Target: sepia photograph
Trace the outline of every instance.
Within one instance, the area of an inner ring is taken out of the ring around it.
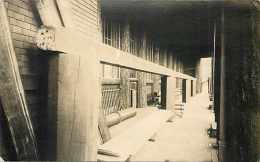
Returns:
[[[260,162],[260,0],[0,0],[0,162],[11,161],[26,161],[103,162]]]

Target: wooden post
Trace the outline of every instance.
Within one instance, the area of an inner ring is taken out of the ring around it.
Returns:
[[[219,161],[221,162],[225,162],[226,160],[225,153],[226,149],[225,128],[225,99],[226,81],[226,70],[225,72],[226,65],[225,46],[225,26],[224,22],[225,22],[224,8],[222,8],[221,19],[221,45],[220,64],[220,71],[221,69],[220,76],[220,114],[219,133],[219,142],[218,140],[219,148]]]
[[[175,99],[176,91],[176,78],[172,76],[170,77],[162,76],[161,79],[161,101],[162,109],[173,110],[174,106],[176,102],[176,97]]]
[[[138,98],[137,107],[139,108],[143,108],[147,106],[147,100],[146,83],[146,73],[144,72],[139,72],[138,70],[137,74],[138,84]],[[144,34],[142,40],[142,45],[140,55],[141,53],[141,58],[146,59],[146,40],[147,42],[146,38],[146,34]]]
[[[176,78],[172,76],[170,77],[168,77],[167,80],[167,100],[166,104],[167,102],[166,109],[168,110],[173,109],[176,103]]]
[[[254,48],[256,56],[256,69],[253,71],[256,71],[256,87],[257,93],[256,91],[257,96],[256,97],[256,101],[260,101],[260,47],[258,43],[260,42],[260,5],[258,2],[257,8],[254,13],[254,18],[252,24],[253,22],[255,32],[254,43]],[[253,119],[252,119],[254,126],[255,124],[254,133],[255,139],[253,148],[255,149],[256,157],[257,160],[260,160],[260,109],[259,111],[260,106],[260,102],[256,102],[256,113],[254,110],[252,113]]]
[[[53,66],[53,68],[57,67],[57,77],[58,81],[52,81],[51,83],[56,85],[56,92],[50,91],[49,94],[57,95],[55,97],[57,105],[52,105],[57,112],[57,160],[88,160],[86,161],[96,160],[97,152],[98,113],[100,108],[101,82],[99,77],[100,63],[96,54],[97,47],[89,46],[86,54],[84,49],[72,50],[66,54],[60,54],[58,58],[57,65]],[[76,43],[83,47],[83,41]],[[44,36],[41,31],[39,35]],[[51,29],[47,29],[49,34]],[[40,41],[37,45],[41,45]],[[62,48],[62,45],[58,46]],[[95,74],[94,71],[98,71]],[[46,39],[38,39],[42,40]]]
[[[57,149],[58,153],[57,160],[84,160],[89,161],[96,160],[97,152],[97,144],[98,112],[100,105],[100,97],[101,91],[99,77],[99,73],[94,73],[92,72],[99,69],[99,65],[98,61],[95,57],[95,51],[89,51],[89,55],[72,54],[68,55],[63,55],[60,57],[59,74],[58,106],[57,108],[58,112],[57,139]]]
[[[200,64],[201,66],[200,59],[198,59],[196,63],[196,79],[197,77],[196,86],[196,93],[201,93],[201,87],[202,89],[201,84],[201,71]]]
[[[186,81],[186,98],[187,102],[189,101],[191,94],[190,96],[191,92],[190,94],[191,90],[191,82],[188,78]]]
[[[159,75],[153,75],[154,92],[158,93],[157,94],[158,96],[161,91],[161,86],[160,88],[161,84],[161,76]],[[160,64],[159,55],[159,47],[156,45],[154,45],[154,62],[159,65]]]
[[[58,55],[52,56],[50,57],[49,68],[49,104],[48,108],[57,112],[56,122],[51,119],[51,124],[56,124],[57,131],[56,136],[56,149],[57,154],[55,160],[59,160],[63,161],[67,160],[96,161],[97,157],[98,119],[98,114],[100,106],[101,84],[99,76],[99,71],[100,65],[96,53],[96,47],[89,47],[89,49],[84,51],[80,50],[73,50],[68,53],[64,54],[60,51]],[[48,0],[43,1],[37,1],[37,5],[40,16],[43,21],[44,25],[56,27],[67,26],[71,28],[73,23],[70,20],[70,11],[68,11],[68,4],[62,1],[59,1],[58,6],[54,3],[52,3]],[[37,45],[41,48],[46,50],[53,50],[52,45],[56,38],[50,36],[56,31],[46,28],[39,31],[39,37]],[[53,19],[59,19],[53,17],[61,15],[62,21],[50,21]],[[76,42],[80,46],[85,46],[84,42]],[[51,8],[51,12],[47,12],[46,9]],[[57,8],[61,14],[57,13]],[[44,38],[52,38],[49,40]],[[51,75],[54,71],[55,75]],[[67,46],[66,43],[62,46]],[[54,54],[50,51],[48,53]]]
[[[130,98],[130,90],[129,73],[129,69],[124,68],[120,68],[120,81],[121,95],[123,103],[123,105],[125,108],[129,106]],[[122,50],[125,51],[130,51],[130,25],[128,21],[125,21],[125,23],[122,30],[123,30],[122,45],[123,43]]]
[[[9,128],[10,129],[12,141],[15,148],[16,154],[18,160],[37,160],[38,156],[35,136],[29,113],[26,102],[24,91],[22,84],[15,53],[10,31],[8,19],[4,3],[5,2],[1,0],[0,3],[0,63],[0,101],[7,119]]]
[[[162,109],[166,109],[167,101],[168,97],[167,99],[167,77],[166,76],[162,76],[161,79],[161,103]]]
[[[144,72],[139,72],[137,73],[138,85],[138,98],[137,107],[139,108],[143,108],[147,107],[147,99],[146,86],[146,82],[145,77],[146,73]]]

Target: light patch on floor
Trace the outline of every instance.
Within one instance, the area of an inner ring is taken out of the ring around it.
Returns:
[[[185,106],[184,114],[182,118],[176,118],[173,123],[165,123],[158,132],[154,142],[147,141],[143,147],[131,159],[131,161],[154,161],[185,162],[208,162],[212,161],[212,149],[209,145],[215,141],[209,138],[207,134],[207,128],[209,128],[210,124],[213,120],[213,116],[212,111],[208,110],[207,108],[209,104],[209,98],[208,94],[201,94],[191,99]]]
[[[126,120],[118,124],[113,126],[110,128],[109,128],[111,135],[112,138],[115,137],[124,131],[128,128],[135,124],[139,121],[143,119],[147,116],[148,116],[152,113],[158,109],[154,107],[147,107],[145,108],[138,108],[136,109],[137,113],[138,114],[134,117]]]

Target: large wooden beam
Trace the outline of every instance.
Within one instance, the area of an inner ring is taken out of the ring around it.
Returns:
[[[42,49],[47,50],[66,53],[81,54],[87,53],[89,47],[97,50],[97,55],[100,62],[103,63],[114,65],[130,69],[166,76],[172,76],[181,78],[186,79],[196,79],[188,75],[181,73],[175,72],[171,69],[159,65],[130,54],[99,42],[96,42],[86,37],[82,36],[82,34],[74,30],[69,28],[59,27],[54,28],[48,27],[44,27],[39,30],[37,40],[37,46]]]
[[[24,91],[21,80],[13,44],[9,27],[8,16],[7,18],[6,10],[4,5],[4,1],[1,0],[0,3],[0,60],[0,102],[3,107],[5,115],[8,121],[10,131],[17,156],[17,160],[37,160],[38,158],[36,143],[33,127],[31,121],[26,102]]]

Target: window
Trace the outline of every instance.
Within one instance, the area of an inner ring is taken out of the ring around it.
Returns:
[[[102,27],[103,43],[104,43],[113,47],[120,49],[122,49],[122,35],[121,24],[116,22],[114,22],[111,20],[106,20],[104,17],[102,20]]]
[[[103,78],[108,79],[119,79],[120,77],[120,69],[119,67],[105,64],[102,64],[102,74]]]

